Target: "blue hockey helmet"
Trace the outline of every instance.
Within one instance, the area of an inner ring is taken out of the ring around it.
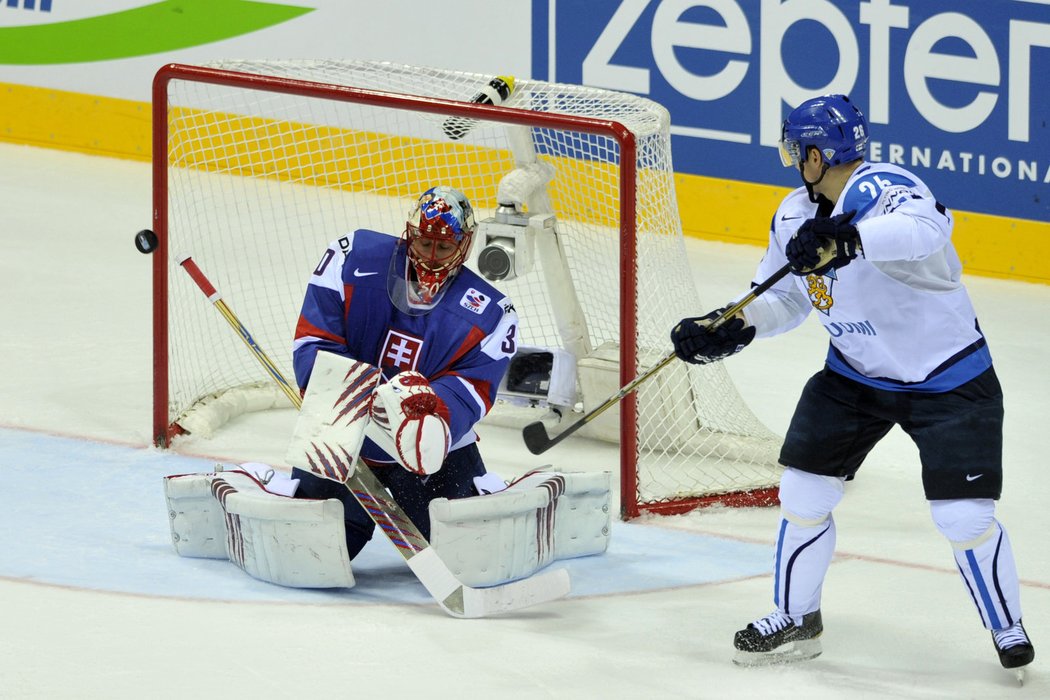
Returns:
[[[807,100],[794,109],[783,122],[781,139],[779,143],[782,162],[787,167],[798,165],[804,160],[810,146],[818,148],[826,165],[834,166],[864,158],[869,138],[866,118],[845,94],[829,94]]]

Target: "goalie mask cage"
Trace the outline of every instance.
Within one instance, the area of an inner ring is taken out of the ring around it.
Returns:
[[[154,437],[161,446],[183,431],[205,435],[239,412],[285,406],[288,402],[177,264],[187,254],[199,263],[285,377],[292,378],[291,343],[307,280],[329,242],[357,227],[400,235],[416,198],[433,184],[449,184],[468,195],[480,222],[494,213],[503,176],[539,167],[554,174],[521,202],[525,213],[553,215],[554,225],[537,235],[531,269],[515,279],[494,283],[514,301],[521,320],[520,345],[566,351],[576,363],[576,403],[564,418],[563,429],[669,352],[672,325],[701,309],[689,269],[675,197],[667,111],[649,99],[588,87],[519,80],[502,107],[468,102],[493,76],[363,61],[233,61],[199,66],[167,65],[156,74],[153,91],[154,229],[159,239],[154,258]],[[675,362],[580,432],[582,436],[620,441],[622,514],[629,519],[644,511],[676,513],[707,503],[762,505],[775,502],[777,438],[748,409],[720,364],[701,367]],[[523,425],[547,410],[542,402],[500,401],[486,420]],[[461,127],[449,137],[449,118]]]

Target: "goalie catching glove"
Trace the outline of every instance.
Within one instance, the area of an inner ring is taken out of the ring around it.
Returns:
[[[370,433],[379,446],[394,456],[403,467],[420,476],[431,474],[440,469],[447,455],[450,445],[450,434],[448,424],[438,411],[444,406],[424,375],[417,372],[406,370],[374,389],[371,411],[374,426],[380,430]]]
[[[755,326],[748,326],[740,316],[735,316],[713,330],[709,327],[722,315],[727,307],[723,307],[704,316],[684,319],[672,330],[671,337],[675,352],[679,359],[694,364],[706,364],[721,360],[740,351],[754,339],[756,332]]]

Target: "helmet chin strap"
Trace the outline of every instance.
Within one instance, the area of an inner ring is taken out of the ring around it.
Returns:
[[[821,183],[829,168],[828,163],[823,163],[821,173],[817,180],[811,182],[806,179],[804,173],[804,162],[799,164],[800,175],[807,190],[809,200],[813,203],[820,203],[820,198],[822,195],[815,193],[813,188]]]

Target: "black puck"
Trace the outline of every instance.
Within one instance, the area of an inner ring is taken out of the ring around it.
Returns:
[[[142,254],[149,254],[153,252],[157,249],[158,240],[156,235],[152,230],[145,229],[138,232],[135,236],[135,246]]]

